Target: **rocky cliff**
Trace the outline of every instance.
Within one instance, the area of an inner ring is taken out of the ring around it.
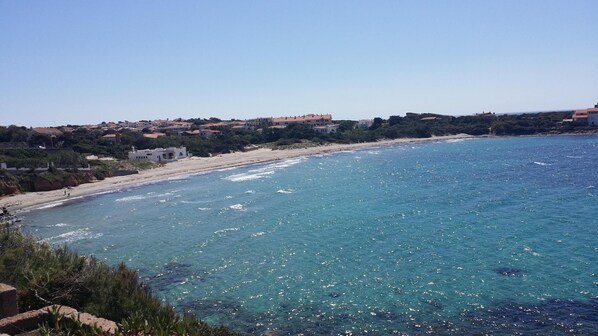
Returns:
[[[46,191],[62,189],[63,188],[76,186],[83,183],[88,183],[97,179],[92,172],[71,172],[59,171],[55,172],[32,173],[30,172],[18,175],[14,175],[7,172],[2,172],[0,178],[0,196],[13,195],[23,192],[36,191]]]

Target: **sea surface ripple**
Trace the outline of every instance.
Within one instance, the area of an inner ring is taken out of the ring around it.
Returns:
[[[598,136],[560,136],[482,139],[402,145],[302,158],[215,172],[108,193],[27,214],[23,229],[53,244],[66,244],[83,254],[93,254],[113,265],[123,260],[153,287],[154,292],[183,312],[193,312],[206,322],[224,325],[248,334],[262,334],[271,329],[275,335],[377,335],[400,334],[466,335],[475,334],[508,335],[598,335],[598,168]]]

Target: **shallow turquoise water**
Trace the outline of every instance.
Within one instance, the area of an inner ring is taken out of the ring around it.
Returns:
[[[93,254],[113,265],[122,259],[152,285],[157,294],[182,311],[192,311],[208,322],[223,324],[244,332],[259,334],[270,328],[284,335],[389,334],[598,334],[598,191],[598,137],[591,136],[480,139],[404,145],[289,160],[204,174],[118,191],[27,214],[24,229],[55,244],[65,243],[84,254]]]

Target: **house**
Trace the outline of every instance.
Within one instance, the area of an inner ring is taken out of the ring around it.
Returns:
[[[573,121],[583,123],[587,123],[588,113],[587,109],[582,109],[584,110],[577,110],[574,112],[572,117]]]
[[[161,148],[138,150],[134,149],[128,153],[129,160],[147,160],[157,162],[172,162],[187,157],[188,155],[186,147],[171,147],[167,148]]]
[[[266,127],[272,124],[272,118],[270,117],[266,117],[268,118],[257,118],[248,120],[247,122],[252,125],[254,129],[257,129]]]
[[[324,114],[320,115],[310,114],[306,114],[308,115],[289,117],[272,118],[272,126],[287,126],[293,124],[298,124],[314,126],[324,126],[332,122],[332,118],[331,114]]]
[[[593,126],[598,126],[598,106],[597,108],[589,109],[587,115],[587,119],[588,125]]]
[[[338,130],[339,125],[337,124],[326,124],[328,125],[320,126],[314,126],[313,129],[315,131],[318,133],[323,134],[329,134],[336,133]]]
[[[589,125],[594,126],[598,125],[598,104],[597,104],[592,108],[582,109],[574,111],[572,118],[574,122],[575,121],[580,123]]]
[[[64,133],[56,128],[48,127],[35,127],[37,128],[32,128],[32,129],[35,133],[50,136],[59,136],[63,134]]]
[[[199,131],[199,135],[205,138],[210,138],[215,135],[217,135],[221,133],[221,131],[208,129],[201,129],[197,131]]]
[[[357,124],[358,128],[362,129],[366,129],[370,128],[373,124],[374,120],[372,119],[361,119],[363,120],[359,120]]]
[[[156,138],[167,135],[164,133],[155,132],[153,133],[145,133],[144,132],[143,137],[154,139],[158,139]]]
[[[111,142],[115,142],[119,139],[118,138],[117,134],[107,134],[102,136],[102,139]]]

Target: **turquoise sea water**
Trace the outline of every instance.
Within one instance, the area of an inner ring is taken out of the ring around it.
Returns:
[[[203,174],[117,191],[30,213],[25,218],[24,230],[55,244],[65,244],[84,254],[93,254],[113,265],[122,260],[136,269],[158,295],[181,311],[191,311],[207,322],[225,325],[244,333],[260,334],[272,329],[281,335],[491,334],[496,335],[529,334],[598,334],[598,136],[561,136],[545,137],[479,139],[403,145],[308,157]]]

